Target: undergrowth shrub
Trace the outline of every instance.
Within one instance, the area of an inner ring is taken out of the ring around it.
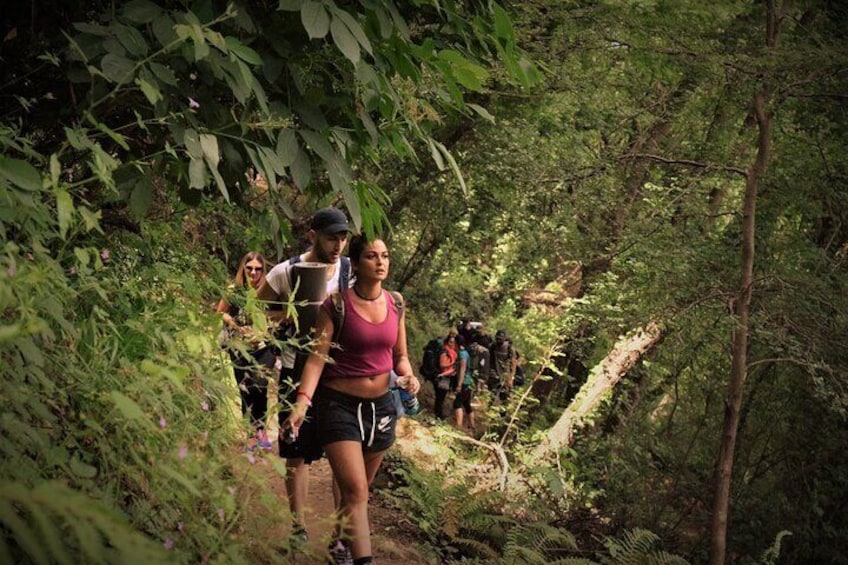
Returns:
[[[238,397],[227,362],[213,341],[219,320],[208,312],[225,280],[220,268],[204,268],[200,258],[180,247],[180,229],[161,226],[136,235],[129,232],[99,233],[97,222],[72,224],[68,238],[59,237],[49,193],[30,200],[17,225],[5,224],[0,270],[0,377],[3,383],[0,401],[0,562],[61,562],[139,563],[217,561],[248,562],[255,560],[257,548],[246,549],[240,533],[245,509],[243,490],[264,491],[234,448],[233,439],[247,433],[234,407]],[[272,507],[275,501],[260,497],[252,502]]]

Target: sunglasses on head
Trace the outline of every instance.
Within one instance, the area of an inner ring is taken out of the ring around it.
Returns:
[[[251,272],[262,272],[265,268],[261,266],[256,267],[250,266],[245,266],[245,270]]]

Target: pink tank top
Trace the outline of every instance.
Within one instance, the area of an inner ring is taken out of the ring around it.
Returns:
[[[349,292],[342,292],[345,308],[344,324],[338,339],[339,347],[330,348],[330,357],[333,362],[327,362],[323,375],[328,378],[344,378],[372,376],[389,372],[394,367],[393,350],[397,340],[399,318],[397,308],[389,293],[383,290],[388,311],[385,319],[379,323],[372,323],[357,313],[349,297]],[[330,297],[321,306],[332,320],[334,306]]]

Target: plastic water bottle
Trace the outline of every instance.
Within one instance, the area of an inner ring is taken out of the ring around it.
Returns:
[[[417,414],[421,409],[419,401],[416,395],[410,393],[402,387],[408,384],[408,378],[402,377],[397,379],[397,385],[399,389],[400,395],[404,408],[405,414],[411,416]]]

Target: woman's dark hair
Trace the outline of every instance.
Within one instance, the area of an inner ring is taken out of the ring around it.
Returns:
[[[351,239],[348,248],[348,255],[351,262],[358,263],[365,248],[372,242],[381,239],[378,235],[371,240],[369,240],[365,234],[358,234]]]

